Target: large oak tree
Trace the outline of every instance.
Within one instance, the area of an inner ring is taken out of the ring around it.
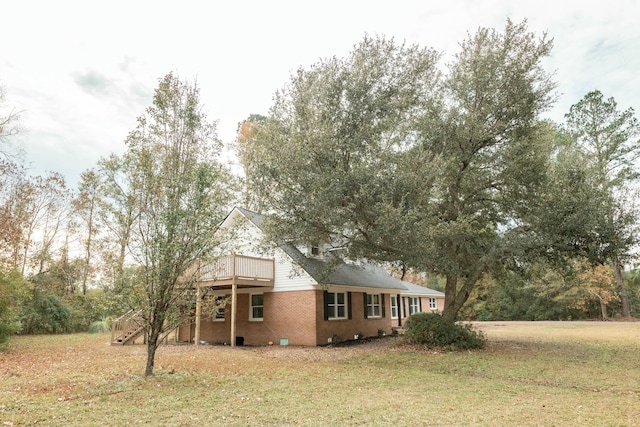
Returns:
[[[553,45],[546,36],[530,33],[525,22],[515,24],[508,20],[503,32],[482,28],[461,43],[460,50],[449,64],[441,66],[439,55],[430,49],[397,43],[382,37],[365,37],[346,58],[329,58],[294,74],[289,84],[277,93],[268,119],[253,132],[251,143],[253,165],[248,179],[260,184],[269,215],[268,228],[273,237],[303,243],[327,243],[337,245],[345,256],[387,262],[393,261],[446,277],[444,318],[452,322],[484,274],[525,261],[527,256],[560,252],[557,239],[539,229],[549,208],[543,205],[550,165],[554,160],[554,133],[539,117],[552,103],[555,83],[541,65]]]

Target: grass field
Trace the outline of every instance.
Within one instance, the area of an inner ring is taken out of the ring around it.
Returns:
[[[490,322],[477,324],[490,338],[486,350],[457,353],[445,353],[397,346],[392,337],[347,347],[300,348],[296,347],[269,347],[163,346],[158,352],[155,377],[143,379],[146,347],[139,345],[121,347],[108,345],[109,336],[81,334],[60,336],[15,337],[0,355],[0,427],[24,425],[51,426],[125,426],[129,425],[186,426],[233,425],[271,426],[640,426],[640,323],[590,322]]]

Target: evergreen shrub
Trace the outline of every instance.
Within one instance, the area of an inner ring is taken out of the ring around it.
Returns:
[[[448,350],[459,350],[483,348],[486,343],[486,336],[480,331],[474,330],[471,324],[465,324],[451,323],[444,320],[439,314],[433,313],[417,313],[410,316],[405,323],[406,331],[404,337],[405,341],[410,344],[424,345],[429,348],[440,348]]]
[[[22,332],[26,334],[52,334],[69,332],[69,328],[71,320],[71,313],[68,307],[60,297],[50,292],[45,293],[35,292],[32,299],[25,305],[22,317]]]

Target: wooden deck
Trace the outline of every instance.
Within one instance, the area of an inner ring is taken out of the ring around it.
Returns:
[[[231,305],[232,324],[231,329],[231,342],[233,347],[235,342],[235,329],[237,305],[237,289],[251,287],[274,287],[275,263],[274,259],[269,259],[232,254],[228,256],[221,257],[210,263],[201,263],[196,265],[188,272],[186,276],[197,275],[198,279],[196,283],[196,336],[195,343],[198,344],[200,334],[201,298],[204,288],[217,289],[230,289],[232,298]],[[133,343],[135,339],[144,333],[143,323],[138,312],[130,311],[112,323],[111,345],[124,345]]]
[[[275,261],[272,259],[253,257],[235,254],[219,258],[213,262],[200,265],[200,278],[196,285],[200,287],[209,287],[225,289],[230,289],[234,284],[238,287],[274,287],[275,265]]]
[[[143,321],[140,317],[140,312],[135,312],[131,309],[130,311],[112,322],[111,341],[111,345],[122,345],[133,344],[138,337],[144,333]]]

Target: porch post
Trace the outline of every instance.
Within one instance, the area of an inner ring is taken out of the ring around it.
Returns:
[[[196,302],[195,325],[195,346],[199,345],[201,328],[201,310],[202,306],[201,302],[202,298],[201,293],[201,287],[198,285],[196,285],[197,289],[196,290]]]
[[[236,327],[237,305],[237,286],[234,279],[234,283],[232,285],[232,290],[231,313],[231,341],[230,343],[231,347],[235,347],[236,337]]]
[[[237,306],[237,285],[235,281],[236,275],[236,265],[235,253],[233,253],[231,261],[232,263],[231,270],[232,278],[232,290],[231,313],[231,339],[230,343],[231,347],[235,347],[236,341],[236,328]]]

